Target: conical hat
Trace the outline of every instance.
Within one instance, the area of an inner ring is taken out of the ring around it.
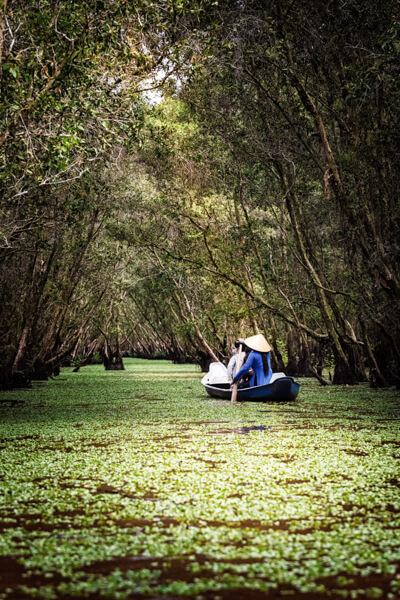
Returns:
[[[264,352],[265,353],[271,351],[271,347],[265,338],[262,334],[258,334],[245,339],[246,346],[253,350],[260,352]]]

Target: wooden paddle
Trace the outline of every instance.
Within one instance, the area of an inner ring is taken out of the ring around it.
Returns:
[[[235,382],[233,386],[231,397],[231,402],[236,402],[237,400],[238,382]],[[242,344],[240,344],[239,347],[238,357],[236,365],[236,369],[235,376],[238,371],[239,371],[240,367],[241,357],[242,348]]]

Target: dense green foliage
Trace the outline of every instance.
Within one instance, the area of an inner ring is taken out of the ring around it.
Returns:
[[[251,280],[247,281],[223,245],[225,263],[221,263],[216,230],[208,236],[209,265],[225,277],[230,275],[225,259],[233,268],[235,284],[244,284],[248,296],[262,304],[267,300],[268,312],[295,323],[298,338],[306,335],[328,344],[336,360],[334,382],[362,380],[363,365],[357,356],[361,350],[368,361],[374,383],[396,382],[398,377],[399,245],[397,183],[399,169],[398,132],[398,24],[391,2],[384,2],[378,11],[373,3],[350,3],[314,2],[311,16],[308,2],[283,2],[276,6],[252,1],[236,4],[221,2],[203,13],[199,23],[186,16],[185,43],[192,50],[193,72],[179,94],[188,103],[203,134],[212,137],[212,148],[202,148],[207,170],[212,164],[215,176],[222,179],[237,205],[229,237],[244,244],[238,258]],[[186,160],[186,188],[189,179]],[[188,157],[196,162],[194,152]]]
[[[3,166],[0,173],[2,185],[0,235],[2,326],[2,384],[32,372],[45,377],[51,368],[46,361],[74,344],[80,328],[100,299],[104,285],[94,271],[103,262],[99,256],[94,261],[87,258],[89,248],[98,236],[104,220],[110,213],[110,201],[101,184],[106,163],[128,137],[135,136],[140,122],[140,105],[131,94],[137,78],[131,78],[131,85],[118,87],[118,77],[122,78],[130,64],[130,53],[140,52],[130,42],[129,33],[121,37],[122,17],[118,2],[106,9],[97,2],[87,3],[17,2],[10,1],[2,18],[1,27],[5,34],[2,50],[1,101],[1,153]],[[91,296],[83,298],[79,285],[84,279]],[[109,265],[104,261],[103,278]]]
[[[252,589],[261,593],[296,592],[296,598],[312,591],[319,600],[331,589],[332,598],[397,598],[400,582],[399,403],[394,392],[347,387],[321,388],[315,380],[305,379],[296,403],[234,404],[209,398],[200,384],[200,371],[194,366],[129,359],[123,373],[108,373],[99,364],[73,374],[69,368],[55,381],[35,384],[33,391],[0,392],[1,429],[0,562],[4,574],[0,580],[0,597],[4,600],[24,590],[30,598],[97,597],[126,598],[134,591],[140,597],[241,598]]]
[[[235,337],[263,331],[274,348],[274,367],[298,375],[314,375],[324,384],[323,369],[329,367],[334,383],[355,384],[369,379],[372,386],[400,386],[400,240],[398,190],[399,156],[398,19],[393,2],[315,1],[311,15],[308,2],[278,2],[189,0],[64,2],[3,0],[0,9],[0,151],[1,155],[0,256],[0,386],[11,387],[56,373],[65,359],[78,368],[98,352],[107,369],[123,369],[122,352],[143,356],[167,356],[178,362],[193,361],[206,368],[211,360],[226,360]],[[145,91],[156,89],[165,95],[159,103]]]

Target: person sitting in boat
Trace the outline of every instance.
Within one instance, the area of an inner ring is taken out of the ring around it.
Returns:
[[[227,369],[227,374],[229,383],[232,383],[235,374],[237,370],[239,370],[245,361],[245,354],[244,349],[245,347],[245,343],[243,339],[239,338],[234,342],[234,346],[232,350],[232,356],[228,364]],[[239,357],[239,347],[242,346],[242,350],[240,358],[240,362],[239,367],[237,365]]]
[[[262,334],[259,334],[245,339],[245,345],[251,350],[245,363],[241,369],[236,373],[233,379],[233,384],[237,382],[248,373],[251,368],[254,372],[249,383],[249,387],[264,385],[270,382],[272,375],[272,370],[270,362],[270,355],[271,347],[265,338]]]

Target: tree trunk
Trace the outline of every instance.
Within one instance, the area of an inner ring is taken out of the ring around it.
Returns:
[[[333,349],[335,364],[334,374],[332,383],[339,385],[348,385],[350,381],[353,386],[355,381],[357,383],[353,372],[347,360],[343,360],[343,357],[337,353],[337,351],[334,347]]]
[[[90,363],[94,354],[98,351],[100,347],[100,343],[101,343],[99,339],[95,339],[91,344],[86,354],[79,362],[75,367],[72,372],[77,372],[79,371],[81,367],[85,366]]]
[[[106,370],[124,370],[125,368],[123,362],[123,357],[118,347],[114,352],[112,350],[107,341],[106,340],[104,348],[100,352],[102,356],[103,360],[103,364]]]
[[[369,364],[369,380],[371,387],[389,387],[389,384],[381,372],[373,351],[371,345],[364,321],[361,318],[360,322],[363,338],[367,353]]]
[[[0,0],[0,74],[2,70],[2,61],[4,45],[4,33],[6,17],[7,1],[8,0]],[[1,86],[1,74],[0,76],[0,88]]]
[[[269,314],[269,322],[270,340],[273,350],[271,357],[271,365],[274,372],[285,372],[285,368],[283,358],[279,349],[277,341],[277,335],[275,323],[273,316]]]
[[[332,344],[335,357],[337,364],[338,374],[333,380],[334,383],[339,382],[354,385],[358,383],[357,379],[351,368],[349,361],[342,346],[333,321],[332,314],[322,283],[318,275],[309,258],[303,239],[302,233],[298,222],[296,213],[297,197],[293,189],[289,184],[280,165],[278,166],[282,177],[286,198],[286,203],[290,217],[298,249],[306,269],[315,288],[317,296],[319,300],[320,310]]]
[[[205,352],[211,360],[209,361],[219,362],[219,359],[209,345],[196,322],[192,308],[186,295],[183,291],[181,291],[186,307],[195,330],[197,340],[199,341]],[[182,307],[179,296],[175,292],[174,296],[183,321],[187,320]]]
[[[286,374],[290,376],[294,377],[298,375],[297,362],[297,344],[298,336],[296,336],[293,328],[289,328],[287,335],[286,342],[288,361],[285,370]]]

